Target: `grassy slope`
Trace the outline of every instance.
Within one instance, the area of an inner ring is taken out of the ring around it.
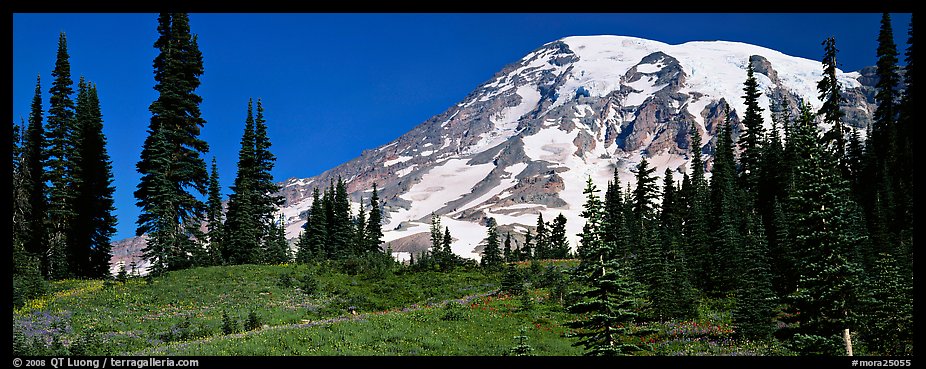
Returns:
[[[42,339],[51,349],[30,354],[58,355],[51,337],[58,336],[66,345],[93,337],[88,354],[178,355],[503,355],[514,346],[520,328],[526,328],[527,342],[538,355],[581,355],[582,349],[571,346],[574,340],[563,337],[563,323],[576,318],[548,299],[547,289],[531,289],[535,307],[523,312],[518,298],[484,296],[497,289],[501,275],[479,271],[427,272],[351,276],[337,271],[333,267],[296,265],[264,266],[247,265],[193,269],[169,273],[148,283],[143,278],[109,286],[100,281],[55,281],[52,294],[32,301],[14,313],[14,330]],[[659,332],[634,342],[657,355],[773,355],[788,354],[775,342],[745,342],[731,339],[729,308],[727,300],[703,300],[697,320],[651,324]],[[241,324],[250,312],[256,312],[264,326],[254,331],[228,335],[222,333],[223,310]],[[304,293],[301,277],[310,274],[316,282],[316,293]],[[443,302],[468,296],[461,306],[448,309]],[[350,306],[357,308],[359,316],[347,313]]]

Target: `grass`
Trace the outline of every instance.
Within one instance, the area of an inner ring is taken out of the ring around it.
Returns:
[[[37,337],[49,345],[54,335],[67,344],[87,335],[103,336],[106,344],[96,349],[98,353],[123,353],[137,351],[175,341],[205,338],[222,334],[222,313],[227,312],[231,318],[242,323],[250,312],[255,312],[264,324],[271,326],[291,324],[340,316],[348,313],[349,307],[361,312],[387,309],[487,292],[495,288],[498,277],[494,274],[480,271],[424,272],[409,274],[388,273],[377,278],[361,275],[348,275],[326,265],[290,265],[268,266],[242,265],[237,266],[198,268],[168,273],[147,283],[144,279],[131,279],[126,283],[109,284],[96,280],[68,280],[53,283],[52,293],[30,302],[14,312],[14,328],[24,333],[27,340]],[[301,281],[305,275],[311,276],[316,286],[314,293],[304,293]]]
[[[564,311],[557,298],[551,298],[548,267],[567,268],[577,265],[575,260],[517,264],[535,282],[527,290],[531,294],[532,308],[525,310],[519,297],[491,294],[498,289],[502,273],[460,269],[451,272],[366,269],[331,263],[265,266],[249,265],[200,268],[171,272],[148,281],[136,278],[123,283],[94,280],[67,280],[52,283],[50,293],[14,310],[14,352],[27,355],[490,355],[504,355],[517,345],[523,328],[533,355],[582,355],[583,349],[571,345],[576,341],[566,337],[564,323],[578,318]],[[695,320],[645,323],[657,331],[649,336],[627,339],[648,350],[640,355],[791,355],[777,340],[749,341],[734,339],[728,299],[703,299]],[[244,333],[242,329],[251,314],[261,327]]]

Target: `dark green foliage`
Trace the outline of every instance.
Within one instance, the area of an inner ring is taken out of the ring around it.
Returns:
[[[370,212],[367,227],[366,234],[368,246],[367,245],[366,250],[378,252],[382,250],[381,248],[383,235],[382,226],[382,209],[377,188],[376,183],[373,183],[373,188],[370,200]]]
[[[624,200],[622,197],[621,188],[617,170],[615,167],[613,177],[613,181],[608,182],[604,200],[604,223],[605,231],[603,235],[604,241],[614,245],[616,257],[626,258],[630,256],[630,251],[627,244],[628,238],[627,223],[624,216]]]
[[[767,251],[763,227],[756,214],[750,214],[747,221],[748,227],[744,240],[738,283],[736,289],[736,306],[732,316],[739,335],[752,339],[763,339],[770,336],[774,328],[772,321],[774,315],[775,297],[771,287],[771,276],[769,272]]]
[[[199,49],[196,36],[190,34],[189,15],[182,13],[161,13],[158,18],[158,38],[153,46],[160,51],[154,60],[155,87],[158,97],[148,108],[152,115],[149,125],[148,136],[143,144],[140,161],[135,165],[142,178],[134,194],[141,212],[137,221],[136,235],[148,234],[148,240],[144,255],[151,262],[153,274],[185,268],[194,264],[189,256],[202,247],[196,243],[204,238],[199,229],[206,206],[189,189],[195,190],[201,196],[205,195],[208,183],[208,175],[205,163],[200,154],[208,152],[209,145],[198,136],[205,123],[199,108],[202,98],[194,92],[200,85],[199,77],[204,73],[202,54]]]
[[[261,320],[255,312],[251,311],[248,315],[247,319],[244,325],[245,331],[251,331],[256,330],[261,328],[262,324]]]
[[[26,251],[33,255],[44,255],[47,250],[46,244],[47,224],[47,186],[45,182],[45,167],[48,151],[48,144],[42,122],[43,118],[40,77],[37,76],[35,91],[32,101],[28,128],[23,138],[22,153],[23,158],[22,167],[22,188],[28,195],[28,202],[29,216],[25,219],[28,231],[23,232],[23,244]],[[47,265],[47,263],[40,263],[40,265]]]
[[[77,109],[76,163],[75,174],[78,178],[73,208],[80,216],[74,219],[72,234],[69,245],[70,266],[74,274],[81,277],[102,278],[110,275],[111,244],[110,239],[115,232],[116,218],[112,213],[115,209],[113,197],[115,189],[112,184],[112,163],[106,149],[106,139],[103,133],[102,117],[96,85],[87,84],[80,87]]]
[[[882,253],[878,259],[874,269],[875,274],[870,277],[872,289],[865,302],[865,309],[866,330],[862,332],[865,341],[868,347],[868,354],[875,355],[908,356],[913,355],[913,282],[911,278],[907,277],[903,267],[907,262],[901,257],[897,257],[888,253]]]
[[[328,220],[331,227],[328,232],[328,239],[332,251],[330,254],[333,258],[340,259],[348,257],[351,253],[352,237],[352,228],[349,199],[347,193],[346,184],[339,175],[332,197],[332,214],[333,218]]]
[[[324,204],[320,196],[319,188],[313,189],[313,201],[309,219],[306,224],[307,242],[305,251],[301,251],[300,261],[305,262],[313,255],[320,259],[328,256],[328,248],[326,247],[328,240],[327,226],[328,222]]]
[[[551,258],[558,259],[564,259],[568,257],[569,251],[569,245],[568,240],[566,237],[566,230],[565,228],[567,220],[561,213],[554,220],[551,227],[550,236]]]
[[[274,231],[274,216],[279,206],[283,204],[284,200],[282,196],[278,195],[280,188],[273,180],[272,171],[275,165],[275,156],[270,152],[271,144],[267,131],[267,125],[264,116],[262,101],[259,97],[256,106],[256,114],[254,122],[254,167],[253,176],[255,196],[254,207],[259,220],[261,235],[265,238]]]
[[[854,318],[859,292],[859,266],[855,260],[859,246],[865,241],[865,236],[859,232],[858,219],[853,213],[858,211],[848,192],[848,184],[841,176],[832,159],[820,145],[813,122],[813,114],[806,105],[802,105],[801,118],[789,139],[794,141],[797,160],[793,169],[794,177],[794,186],[788,200],[788,207],[792,220],[790,235],[794,248],[798,278],[796,291],[789,298],[793,310],[799,313],[799,324],[794,333],[827,338],[841,333],[844,328],[855,328]]]
[[[310,274],[305,274],[300,278],[299,282],[300,282],[299,286],[302,292],[307,295],[313,295],[319,291],[319,282],[315,277]]]
[[[534,254],[533,251],[534,237],[530,230],[528,229],[525,235],[525,239],[523,244],[518,248],[517,257],[517,261],[523,261],[532,259]]]
[[[523,277],[516,267],[514,263],[508,263],[502,278],[500,290],[501,293],[506,293],[517,296],[525,293]]]
[[[502,263],[502,259],[496,222],[493,218],[489,218],[487,222],[488,229],[485,247],[484,247],[480,264],[481,266],[489,268],[495,268],[500,267]]]
[[[270,233],[265,241],[264,257],[263,262],[270,264],[280,264],[289,262],[292,258],[291,256],[288,242],[285,237],[285,222],[281,213],[277,222],[272,225],[271,233]]]
[[[531,346],[527,344],[527,340],[526,329],[522,327],[519,331],[519,335],[514,337],[517,341],[517,345],[509,350],[508,355],[513,356],[530,356],[533,350]]]
[[[838,50],[835,45],[835,37],[829,37],[822,42],[824,49],[824,55],[822,62],[824,67],[823,78],[817,83],[817,88],[822,105],[816,114],[823,116],[823,122],[833,127],[823,136],[824,145],[828,147],[838,162],[843,175],[846,176],[850,175],[848,166],[845,160],[846,152],[845,128],[842,121],[843,114],[838,105],[845,100],[841,95],[840,88],[836,75],[837,62],[836,57]]]
[[[628,355],[643,350],[638,346],[624,337],[635,335],[644,335],[651,332],[644,329],[636,332],[631,332],[630,326],[637,317],[637,299],[636,288],[631,280],[627,269],[620,267],[613,262],[604,261],[603,255],[598,251],[597,255],[591,254],[589,261],[594,266],[590,269],[595,271],[593,277],[587,279],[588,287],[573,293],[577,301],[568,307],[569,313],[578,314],[587,318],[566,323],[567,327],[577,330],[568,336],[579,338],[574,346],[584,346],[587,355],[601,356]]]
[[[683,181],[682,193],[684,194],[686,212],[683,217],[684,254],[688,256],[687,260],[690,273],[698,288],[704,290],[708,288],[709,258],[709,248],[708,221],[707,217],[709,204],[708,184],[704,174],[704,165],[701,157],[702,143],[701,136],[694,123],[690,126],[691,148],[691,175],[689,184],[686,188]]]
[[[519,299],[520,304],[519,311],[529,311],[533,310],[534,306],[533,300],[529,291],[525,291],[520,294]]]
[[[588,176],[585,188],[583,192],[586,196],[586,199],[581,216],[586,219],[586,223],[583,227],[583,231],[580,235],[580,244],[576,252],[581,260],[579,269],[579,273],[585,275],[592,272],[588,269],[596,266],[601,260],[596,260],[596,256],[600,256],[602,260],[612,260],[613,250],[610,245],[602,241],[602,226],[603,220],[602,205],[597,193],[600,192]]]
[[[637,185],[633,190],[632,209],[631,217],[632,223],[629,227],[634,247],[632,251],[638,261],[634,263],[637,279],[652,291],[652,287],[656,284],[664,270],[663,250],[657,239],[658,220],[654,202],[658,196],[656,188],[656,178],[653,174],[655,169],[650,167],[645,157],[638,164],[636,177]],[[612,258],[614,254],[605,254],[606,259]]]
[[[710,195],[711,217],[714,221],[711,229],[709,254],[706,291],[716,296],[721,296],[734,290],[738,260],[737,256],[741,248],[742,211],[745,205],[743,201],[744,197],[736,181],[735,170],[734,150],[732,138],[732,119],[727,106],[727,117],[721,129],[717,142],[710,186]]]
[[[365,209],[364,208],[363,199],[361,196],[358,212],[354,222],[354,238],[352,242],[352,252],[356,255],[360,255],[368,251],[367,247],[368,243],[367,238],[367,222]]]
[[[48,132],[47,171],[42,179],[49,182],[48,230],[49,234],[47,241],[49,245],[43,252],[46,256],[43,260],[43,269],[47,277],[54,279],[64,278],[71,275],[67,262],[69,250],[67,246],[72,230],[73,221],[77,215],[74,208],[75,189],[77,178],[74,174],[76,163],[76,138],[77,134],[75,104],[71,97],[73,92],[66,38],[62,31],[59,36],[56,64],[52,74],[54,78],[50,91],[50,105],[47,121]]]
[[[245,264],[258,262],[260,241],[261,236],[256,205],[255,178],[255,139],[252,103],[249,99],[244,131],[239,151],[238,170],[228,203],[223,244],[223,259],[230,264]]]
[[[747,78],[744,84],[744,101],[746,108],[742,122],[745,129],[739,138],[739,144],[741,152],[738,174],[741,181],[743,190],[751,196],[755,196],[760,176],[759,170],[762,153],[762,146],[765,135],[763,127],[764,122],[761,113],[763,109],[759,107],[758,100],[761,95],[751,61],[747,65]]]
[[[26,300],[39,296],[47,290],[47,286],[41,275],[38,259],[34,254],[26,250],[25,245],[30,239],[29,234],[31,213],[30,209],[28,189],[30,170],[25,162],[27,153],[22,153],[20,142],[19,127],[13,126],[14,161],[13,166],[13,221],[12,244],[13,307],[23,306]]]
[[[663,187],[662,204],[659,217],[659,239],[652,243],[651,251],[649,257],[643,259],[643,263],[650,263],[649,268],[653,270],[649,292],[653,315],[658,319],[675,318],[684,319],[693,317],[696,313],[696,295],[690,282],[684,252],[681,245],[681,236],[682,220],[680,212],[681,208],[680,201],[671,170],[667,169],[665,174]]]
[[[538,216],[535,232],[536,232],[534,239],[534,259],[549,259],[550,255],[549,236],[547,227],[547,223],[543,222],[543,217],[541,212]]]
[[[223,310],[222,317],[222,330],[223,334],[228,335],[240,332],[240,327],[238,321],[230,317],[227,312]]]
[[[506,236],[504,243],[503,254],[503,258],[505,262],[511,262],[516,261],[512,252],[511,245],[511,235],[509,231]]]
[[[216,160],[213,156],[210,171],[208,197],[206,206],[207,210],[207,214],[206,218],[207,224],[207,234],[212,265],[223,265],[221,241],[223,237],[223,207]]]

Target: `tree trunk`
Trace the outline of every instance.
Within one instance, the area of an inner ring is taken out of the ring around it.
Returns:
[[[847,327],[843,332],[843,336],[845,343],[846,351],[848,356],[853,356],[852,345],[850,333],[850,331]]]

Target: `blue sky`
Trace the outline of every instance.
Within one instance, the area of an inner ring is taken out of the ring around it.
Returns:
[[[778,50],[790,55],[820,60],[823,38],[836,36],[841,70],[851,71],[874,64],[880,14],[857,13],[847,14],[235,14],[191,14],[191,27],[203,52],[205,72],[198,92],[203,98],[202,111],[207,123],[201,135],[212,147],[205,160],[217,157],[224,196],[232,183],[248,97],[263,98],[273,152],[279,157],[273,174],[277,180],[313,176],[359,155],[361,151],[383,145],[457,102],[503,67],[548,42],[567,36],[608,34],[640,37],[670,43],[718,40],[746,42]],[[133,236],[138,211],[132,194],[140,176],[134,171],[150,116],[147,108],[155,98],[152,63],[155,56],[156,14],[13,14],[13,122],[27,119],[37,73],[41,75],[46,111],[59,31],[66,31],[74,82],[82,75],[98,85],[109,152],[112,156],[118,224],[114,240]],[[906,44],[910,14],[892,14],[895,38],[901,53]]]

